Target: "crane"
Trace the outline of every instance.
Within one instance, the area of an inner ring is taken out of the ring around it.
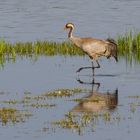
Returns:
[[[78,47],[85,53],[89,56],[92,61],[91,60],[92,66],[90,67],[83,67],[79,68],[76,72],[80,72],[81,70],[86,69],[92,68],[93,72],[93,76],[94,74],[94,69],[96,68],[100,68],[100,63],[99,65],[98,59],[99,57],[104,56],[107,58],[114,57],[116,61],[118,61],[117,52],[117,45],[113,39],[102,40],[100,39],[93,38],[87,37],[89,38],[83,38],[75,36],[74,37],[72,33],[74,29],[74,24],[72,23],[67,23],[64,28],[65,29],[69,29],[68,36],[68,37],[72,43]],[[94,61],[97,63],[97,66],[94,66],[93,60]]]

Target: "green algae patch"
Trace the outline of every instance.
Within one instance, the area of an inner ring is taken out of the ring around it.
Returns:
[[[32,114],[28,112],[21,112],[15,108],[3,107],[4,108],[0,108],[0,118],[2,125],[6,125],[8,122],[12,122],[14,124],[20,122],[24,122],[24,120],[30,116],[32,116]]]

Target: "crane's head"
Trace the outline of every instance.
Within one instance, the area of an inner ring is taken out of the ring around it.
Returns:
[[[64,28],[65,29],[74,29],[74,24],[72,23],[67,23]]]

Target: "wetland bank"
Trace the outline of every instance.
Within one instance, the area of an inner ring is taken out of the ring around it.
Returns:
[[[6,140],[25,139],[38,139],[42,140],[47,139],[89,139],[112,140],[126,139],[130,140],[139,138],[140,106],[140,54],[140,40],[139,13],[140,1],[123,0],[121,1],[117,0],[81,1],[60,1],[50,0],[46,2],[45,0],[37,1],[27,1],[29,2],[15,0],[11,1],[0,1],[0,91],[0,130],[1,138]],[[87,56],[77,48],[68,42],[67,37],[67,33],[62,31],[63,27],[69,21],[73,22],[76,26],[75,35],[83,37],[94,37],[104,39],[109,37],[115,39],[119,47],[119,62],[117,63],[112,59],[108,60],[103,58],[99,60],[101,64],[101,68],[97,70],[94,79],[90,70],[82,71],[79,75],[75,73],[79,67],[91,65]]]

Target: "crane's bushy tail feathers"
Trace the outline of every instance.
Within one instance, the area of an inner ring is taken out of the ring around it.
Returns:
[[[111,38],[108,38],[105,40],[117,46],[117,44],[115,40]]]
[[[111,38],[109,38],[105,40],[108,41],[110,44],[110,52],[111,52],[110,56],[113,56],[115,59],[117,63],[118,61],[118,51],[117,46],[118,46],[115,40]]]

